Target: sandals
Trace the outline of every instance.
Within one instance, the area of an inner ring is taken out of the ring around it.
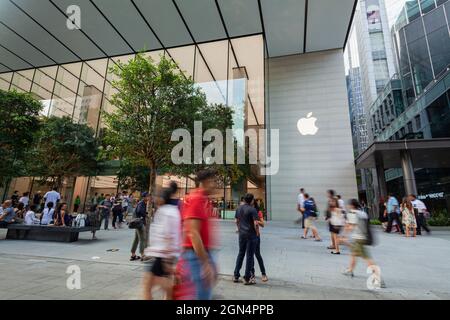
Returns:
[[[331,251],[331,254],[338,255],[340,255],[340,252]]]
[[[301,235],[301,239],[308,239],[306,237],[302,236]]]
[[[268,281],[268,277],[265,275],[263,275],[261,279],[263,283],[264,282],[267,282]]]
[[[131,261],[141,260],[141,257],[139,256],[133,256],[130,258],[130,262]]]

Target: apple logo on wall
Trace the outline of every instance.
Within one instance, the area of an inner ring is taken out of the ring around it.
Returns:
[[[314,135],[318,132],[319,128],[316,125],[317,118],[311,116],[314,114],[311,111],[307,116],[306,118],[302,118],[298,121],[297,126],[298,129],[301,135]]]

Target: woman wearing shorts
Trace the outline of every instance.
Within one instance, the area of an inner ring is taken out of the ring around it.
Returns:
[[[150,240],[151,246],[145,250],[145,256],[151,257],[151,262],[144,277],[144,300],[152,300],[152,290],[157,287],[161,287],[165,294],[165,300],[171,300],[172,298],[174,281],[173,280],[174,268],[178,257],[180,253],[180,238],[181,218],[178,206],[178,202],[173,198],[177,190],[176,182],[172,182],[169,188],[164,188],[157,199],[158,209],[155,214],[154,221],[151,225],[150,232]]]
[[[339,206],[338,199],[331,199],[329,203],[330,217],[329,226],[329,230],[331,234],[332,240],[333,245],[334,243],[334,251],[331,251],[331,254],[340,254],[339,239],[339,235],[342,229],[345,224],[345,218],[341,208]]]

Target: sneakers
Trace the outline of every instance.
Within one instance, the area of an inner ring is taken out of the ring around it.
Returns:
[[[244,285],[252,285],[256,284],[256,279],[254,278],[250,278],[252,279],[246,280],[244,278]]]
[[[233,281],[234,283],[238,283],[242,281],[238,278],[234,277],[233,276]]]
[[[354,275],[353,271],[347,270],[343,272],[343,275],[348,276],[352,278],[354,277]]]

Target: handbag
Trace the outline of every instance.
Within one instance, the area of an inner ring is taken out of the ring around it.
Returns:
[[[136,218],[132,220],[131,220],[129,224],[129,228],[132,229],[139,229],[143,228],[144,224],[141,218]]]

